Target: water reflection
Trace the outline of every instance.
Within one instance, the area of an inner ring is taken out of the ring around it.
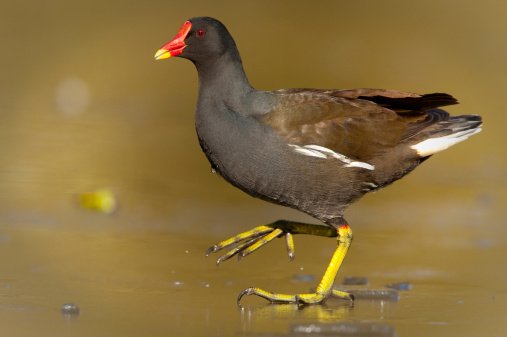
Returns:
[[[74,303],[67,303],[63,304],[60,311],[61,311],[62,316],[65,320],[69,320],[76,319],[81,313],[81,311],[78,306]]]
[[[321,324],[309,323],[307,324],[292,324],[290,327],[290,331],[289,335],[297,337],[310,336],[314,337],[321,336],[345,336],[368,337],[393,337],[396,335],[396,331],[392,325],[384,324],[360,323],[329,323]]]
[[[347,301],[340,301],[340,304],[335,303],[331,306],[325,304],[323,305],[309,305],[283,304],[275,305],[269,304],[262,306],[241,306],[242,320],[245,324],[252,323],[253,320],[264,320],[269,318],[284,319],[296,319],[298,320],[315,319],[319,322],[336,321],[342,320],[348,317],[348,312],[354,308],[354,303]]]
[[[367,320],[359,322],[353,312],[355,308],[359,306],[361,311],[367,310],[380,312],[387,310],[387,306],[392,305],[392,301],[357,301],[353,303],[347,301],[329,300],[322,305],[305,305],[299,306],[295,304],[266,305],[262,306],[247,306],[241,308],[241,319],[244,331],[248,331],[257,325],[274,320],[289,322],[302,322],[300,323],[288,323],[289,336],[315,336],[332,335],[343,336],[395,336],[395,330],[393,326],[388,324],[371,323]]]

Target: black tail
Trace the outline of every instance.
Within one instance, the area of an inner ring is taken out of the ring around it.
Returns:
[[[358,98],[375,102],[381,106],[397,111],[401,110],[407,113],[416,113],[444,106],[458,104],[458,101],[450,95],[445,93],[434,93],[430,94],[426,94],[419,97],[390,97],[378,95],[369,97],[367,96],[359,96]]]

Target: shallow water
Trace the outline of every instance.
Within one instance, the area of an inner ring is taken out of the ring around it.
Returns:
[[[400,291],[399,301],[357,300],[352,307],[349,302],[331,299],[323,306],[270,305],[260,298],[244,297],[241,308],[235,305],[236,297],[241,290],[252,285],[275,291],[306,292],[318,281],[300,281],[293,275],[314,275],[318,279],[325,268],[334,246],[334,239],[296,237],[296,259],[288,264],[282,239],[237,263],[234,259],[216,267],[213,259],[203,257],[206,248],[222,236],[214,234],[199,233],[200,226],[189,224],[193,229],[174,231],[170,229],[147,229],[148,221],[142,226],[129,226],[123,217],[104,219],[80,215],[71,220],[71,226],[56,219],[46,219],[45,223],[2,221],[0,265],[2,264],[0,322],[11,335],[30,335],[37,331],[42,335],[120,335],[134,336],[148,334],[209,335],[288,334],[292,325],[325,323],[388,324],[400,335],[475,335],[505,331],[504,309],[507,303],[505,284],[507,273],[503,267],[507,246],[505,240],[497,235],[475,233],[473,224],[465,225],[460,231],[430,225],[408,228],[373,228],[379,225],[371,223],[372,228],[361,229],[358,224],[354,244],[338,277],[339,281],[346,275],[367,275],[372,289],[383,289],[386,284],[408,280],[414,287],[408,291]],[[82,310],[79,315],[66,317],[59,312],[63,303],[74,303]],[[260,218],[247,209],[243,215],[252,221]],[[422,222],[427,220],[421,212]]]
[[[503,336],[507,303],[506,233],[507,169],[505,95],[506,23],[504,2],[494,0],[486,6],[442,1],[421,4],[393,1],[337,2],[316,7],[304,3],[232,2],[123,2],[54,2],[50,4],[8,3],[1,13],[3,45],[0,60],[4,66],[0,87],[0,327],[5,336],[163,336],[274,336],[294,335],[313,327],[330,330],[351,322],[363,330],[377,324],[398,336]],[[215,265],[216,253],[205,259],[205,251],[213,244],[259,225],[282,219],[316,222],[303,214],[247,197],[213,174],[199,148],[192,124],[197,82],[192,63],[180,59],[153,62],[153,53],[174,36],[182,22],[190,17],[204,14],[221,18],[236,38],[252,85],[265,89],[302,86],[331,88],[378,87],[420,92],[446,91],[456,96],[462,104],[448,109],[454,114],[480,113],[485,118],[484,132],[426,161],[420,168],[393,186],[365,198],[350,208],[345,216],[356,236],[336,282],[347,276],[367,276],[372,290],[396,282],[411,282],[412,290],[400,291],[398,301],[358,300],[353,304],[333,299],[320,306],[270,305],[260,298],[244,297],[240,308],[235,304],[238,293],[250,286],[286,293],[306,292],[317,285],[337,244],[334,239],[295,236],[296,258],[289,264],[283,240],[277,240],[239,262],[234,259]],[[79,194],[106,187],[118,198],[118,209],[110,215],[80,207]],[[59,311],[66,302],[78,305],[80,312],[66,315]]]

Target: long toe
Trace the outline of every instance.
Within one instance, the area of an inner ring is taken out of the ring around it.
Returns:
[[[243,296],[248,295],[255,295],[266,299],[273,303],[286,303],[309,304],[319,304],[323,302],[331,296],[331,293],[327,293],[323,294],[319,293],[299,294],[292,295],[286,294],[281,294],[269,292],[263,290],[255,287],[250,287],[241,292],[238,297],[238,305],[240,305],[240,302]]]

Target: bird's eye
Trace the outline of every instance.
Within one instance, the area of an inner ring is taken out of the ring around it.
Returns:
[[[202,30],[198,30],[196,34],[198,37],[203,37],[205,35],[205,31],[201,29]]]

